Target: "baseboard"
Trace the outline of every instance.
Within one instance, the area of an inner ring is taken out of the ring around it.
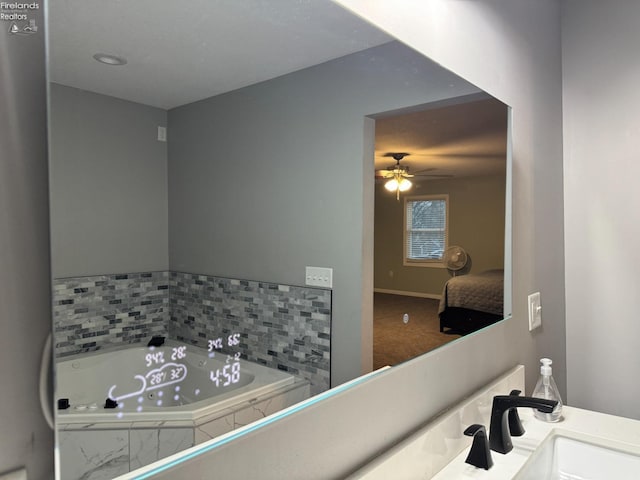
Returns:
[[[394,290],[386,289],[374,288],[374,293],[380,293],[396,295],[416,297],[432,299],[440,300],[442,295],[419,292],[413,292]]]

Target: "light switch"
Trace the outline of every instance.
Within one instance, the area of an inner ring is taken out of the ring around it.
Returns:
[[[158,126],[158,136],[157,140],[162,142],[166,142],[166,127],[160,126]]]
[[[528,296],[529,323],[529,332],[537,328],[541,327],[542,321],[542,310],[540,296],[540,292],[536,292]]]
[[[333,268],[316,267],[312,267],[308,266],[305,269],[305,284],[309,286],[316,286],[328,288],[332,288],[332,280]]]

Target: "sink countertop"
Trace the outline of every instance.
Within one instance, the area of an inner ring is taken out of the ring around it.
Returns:
[[[492,451],[494,466],[488,471],[476,468],[465,463],[469,448],[464,450],[442,470],[434,476],[432,480],[459,479],[484,479],[491,480],[512,479],[521,468],[530,456],[550,433],[555,429],[572,433],[577,433],[640,447],[640,421],[571,407],[563,406],[563,419],[555,423],[548,423],[540,421],[534,417],[532,409],[526,408],[519,408],[519,413],[526,432],[522,437],[512,437],[514,449],[509,453],[505,455]],[[421,472],[416,472],[418,479]]]

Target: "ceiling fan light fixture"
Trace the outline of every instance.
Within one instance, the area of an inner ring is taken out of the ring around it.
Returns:
[[[397,191],[399,187],[399,184],[396,178],[392,178],[386,182],[384,186],[388,191],[393,192]]]
[[[411,181],[405,178],[404,178],[399,182],[398,187],[399,192],[404,192],[410,189],[412,185]]]
[[[393,157],[396,161],[396,165],[387,169],[382,176],[389,178],[384,185],[385,189],[391,192],[396,192],[396,199],[399,200],[399,194],[408,190],[412,187],[412,182],[406,177],[414,177],[409,172],[408,167],[400,166],[400,160],[409,155],[408,153],[386,153],[384,157]]]
[[[396,199],[399,200],[399,196],[400,192],[404,192],[408,190],[412,187],[412,182],[406,178],[404,178],[399,174],[395,174],[393,178],[389,179],[384,186],[389,192],[396,192]]]

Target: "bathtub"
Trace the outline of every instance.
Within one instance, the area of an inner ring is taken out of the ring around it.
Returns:
[[[259,365],[239,358],[239,354],[230,355],[217,351],[209,352],[205,349],[173,341],[168,341],[161,347],[129,346],[109,349],[63,358],[56,363],[56,400],[68,399],[70,408],[57,410],[56,420],[59,425],[74,424],[92,424],[102,422],[178,421],[191,421],[197,423],[198,418],[209,417],[216,413],[256,399],[294,383],[295,377],[287,373]],[[107,397],[118,403],[115,408],[104,408]]]

